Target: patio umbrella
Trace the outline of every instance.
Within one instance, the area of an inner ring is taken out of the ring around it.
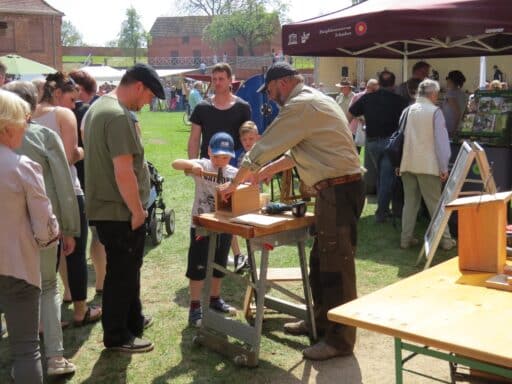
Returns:
[[[33,60],[14,54],[9,54],[4,56],[0,56],[0,60],[7,68],[7,74],[16,75],[14,76],[30,75],[45,74],[57,72],[57,70],[51,67]]]

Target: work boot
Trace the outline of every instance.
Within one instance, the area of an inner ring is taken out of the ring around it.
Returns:
[[[305,321],[303,320],[298,320],[300,321],[285,323],[284,326],[284,332],[289,334],[298,336],[301,335],[309,335],[309,329]]]
[[[404,241],[402,240],[400,243],[400,248],[403,249],[407,249],[411,247],[413,247],[419,244],[419,240],[416,238],[411,238],[411,239]]]
[[[326,360],[340,356],[348,356],[352,354],[352,351],[347,352],[347,351],[340,350],[328,344],[324,341],[321,341],[303,350],[303,354],[304,358],[311,360],[319,360],[317,361]]]

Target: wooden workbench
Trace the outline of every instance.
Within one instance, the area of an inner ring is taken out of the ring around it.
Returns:
[[[226,233],[239,236],[246,239],[251,268],[251,281],[247,281],[253,289],[256,302],[254,325],[247,324],[227,318],[216,312],[209,309],[208,305],[203,305],[203,317],[200,328],[194,342],[208,347],[218,352],[233,358],[236,364],[253,367],[258,365],[260,342],[263,317],[265,307],[303,319],[309,324],[313,340],[316,339],[316,331],[311,290],[309,283],[307,263],[305,248],[305,241],[310,235],[310,227],[316,222],[314,217],[311,213],[301,218],[294,217],[289,213],[273,217],[281,216],[284,221],[264,227],[233,222],[229,216],[210,214],[204,214],[193,217],[193,221],[196,226],[196,233],[210,237],[205,283],[203,293],[203,303],[209,303],[211,283],[214,268],[229,272],[214,263],[215,246],[217,234]],[[304,306],[288,302],[281,299],[273,298],[267,295],[267,278],[269,253],[277,246],[296,244],[298,252],[301,274],[304,291]],[[255,251],[261,251],[260,264],[256,265]],[[244,343],[231,343],[226,336],[230,336]]]
[[[512,320],[512,293],[486,288],[483,283],[493,274],[488,273],[468,272],[460,273],[458,266],[458,258],[454,258],[435,267],[412,276],[380,290],[328,311],[328,318],[333,321],[367,329],[395,337],[396,383],[403,383],[403,370],[402,349],[466,365],[481,370],[512,378],[512,334],[510,325]],[[433,350],[404,343],[401,339],[449,352],[445,354]]]

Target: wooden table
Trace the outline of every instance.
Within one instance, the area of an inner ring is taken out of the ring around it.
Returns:
[[[405,362],[416,354],[423,354],[512,379],[512,293],[486,288],[483,283],[493,274],[486,273],[468,272],[461,273],[458,268],[458,258],[454,258],[430,269],[417,274],[375,292],[328,311],[328,318],[333,321],[359,327],[395,337],[395,361],[396,383],[403,384],[403,370],[413,372],[403,367]],[[403,359],[402,350],[410,350],[413,354]],[[405,343],[403,339],[420,345]]]
[[[200,328],[194,342],[204,345],[220,353],[233,358],[236,364],[253,367],[258,365],[260,342],[263,317],[265,307],[275,309],[280,312],[287,313],[305,320],[310,325],[312,338],[316,340],[316,333],[311,290],[309,283],[305,246],[305,241],[309,236],[309,230],[316,218],[310,213],[300,219],[287,214],[282,215],[290,220],[267,227],[262,227],[231,222],[229,217],[212,214],[203,214],[192,218],[197,228],[196,233],[210,236],[208,258],[205,283],[203,294],[203,303],[209,303],[212,275],[214,268],[227,272],[231,272],[214,263],[215,244],[217,235],[221,233],[227,233],[239,236],[246,239],[251,269],[251,281],[246,281],[253,287],[256,300],[256,313],[253,325],[247,324],[227,318],[209,308],[207,304],[203,306],[203,317]],[[277,246],[296,244],[298,252],[304,291],[305,307],[279,299],[275,299],[266,295],[268,262],[269,252]],[[260,250],[261,254],[259,269],[257,268],[254,252]],[[243,342],[244,345],[229,343],[227,335]]]

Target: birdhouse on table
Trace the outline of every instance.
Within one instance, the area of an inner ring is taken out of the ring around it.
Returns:
[[[446,210],[458,210],[458,241],[459,267],[461,271],[465,270],[496,273],[502,273],[506,262],[506,240],[507,206],[512,197],[512,191],[493,194],[488,194],[459,198],[446,205]]]
[[[222,200],[218,190],[215,197],[215,211],[217,213],[229,216],[238,216],[247,213],[256,211],[260,209],[260,197],[258,185],[240,184],[226,202]]]

